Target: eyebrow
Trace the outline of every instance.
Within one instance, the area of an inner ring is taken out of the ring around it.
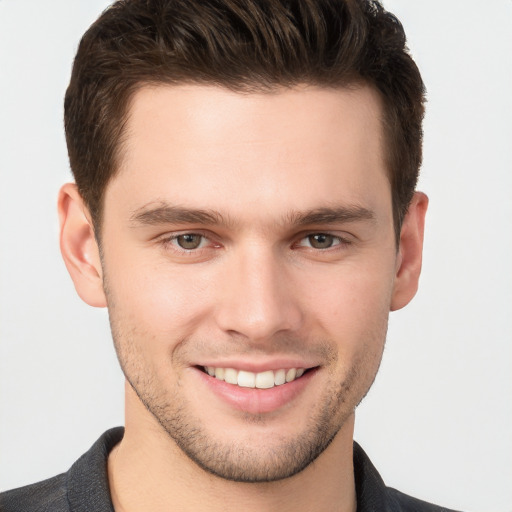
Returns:
[[[226,227],[233,227],[237,222],[217,211],[205,209],[194,209],[171,205],[164,203],[159,203],[155,206],[147,205],[134,211],[130,218],[131,223],[135,225],[193,224],[210,225],[220,225]],[[292,211],[285,215],[280,224],[299,227],[309,225],[345,223],[360,221],[375,221],[375,216],[374,212],[364,207],[355,205],[347,206],[325,207],[304,211]]]
[[[366,220],[371,221],[375,221],[375,216],[374,212],[364,207],[355,205],[336,207],[323,207],[304,212],[291,212],[287,217],[288,222],[293,225],[298,225],[300,226],[314,224],[326,224],[343,223]]]
[[[131,215],[130,220],[133,224],[150,225],[173,224],[193,224],[218,225],[226,225],[231,224],[218,212],[212,210],[192,209],[160,203],[158,206],[149,207],[145,206],[137,210]]]

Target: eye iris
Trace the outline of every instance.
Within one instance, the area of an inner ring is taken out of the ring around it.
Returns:
[[[195,234],[185,234],[177,237],[177,243],[181,248],[189,250],[198,248],[201,243],[202,236]]]
[[[326,234],[315,234],[308,237],[310,243],[312,247],[319,249],[323,249],[330,248],[333,244],[334,240],[333,236]]]

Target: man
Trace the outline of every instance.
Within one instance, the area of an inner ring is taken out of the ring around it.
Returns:
[[[395,511],[444,510],[386,488],[363,450],[353,443],[354,411],[374,380],[383,352],[389,311],[403,308],[415,295],[420,271],[426,196],[415,190],[420,163],[424,90],[419,72],[406,50],[404,33],[398,21],[375,2],[337,1],[213,1],[127,0],[114,3],[86,33],[79,47],[65,103],[66,132],[71,166],[77,183],[63,186],[59,199],[62,254],[80,297],[91,306],[108,307],[114,343],[126,380],[126,426],[106,433],[67,473],[41,483],[5,493],[0,502],[3,510],[99,511],[222,510],[235,506],[244,510]]]

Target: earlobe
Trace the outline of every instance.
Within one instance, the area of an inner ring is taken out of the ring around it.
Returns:
[[[75,286],[77,293],[87,304],[97,307],[106,307],[106,300],[103,288],[103,281],[100,255],[98,245],[94,235],[94,230],[86,208],[75,184],[67,183],[60,190],[58,200],[58,210],[60,222],[60,248],[66,266]]]
[[[390,310],[392,311],[397,310],[402,308],[410,302],[416,293],[421,272],[425,217],[428,205],[428,198],[423,192],[416,192],[414,195],[406,215],[403,222],[400,236],[399,253],[397,256],[397,268]]]

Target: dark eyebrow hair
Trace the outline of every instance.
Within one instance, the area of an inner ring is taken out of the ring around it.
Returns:
[[[231,223],[218,212],[210,210],[184,208],[179,206],[174,206],[159,202],[159,206],[151,206],[147,205],[137,210],[131,215],[130,220],[133,223],[148,225],[171,224],[180,224],[178,223],[193,224],[226,225]]]
[[[340,207],[324,207],[304,212],[298,211],[292,212],[287,216],[287,220],[290,224],[297,225],[322,224],[330,224],[340,222],[348,222],[364,220],[375,220],[375,216],[374,212],[364,207],[353,205]]]
[[[226,217],[215,210],[193,209],[170,205],[162,202],[156,204],[152,203],[134,211],[130,218],[131,223],[135,224],[150,225],[173,224],[194,224],[232,226],[236,224],[234,220]],[[342,223],[365,220],[375,221],[375,214],[370,209],[355,205],[337,207],[324,207],[306,211],[293,211],[284,216],[283,225],[302,226],[308,225]]]

